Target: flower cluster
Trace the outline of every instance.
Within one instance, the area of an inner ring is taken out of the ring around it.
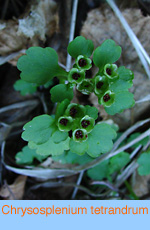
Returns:
[[[106,64],[103,70],[100,74],[99,71],[94,78],[90,79],[86,79],[86,71],[90,69],[92,66],[92,60],[83,55],[79,55],[76,60],[74,66],[70,71],[68,75],[68,80],[71,84],[76,85],[78,91],[79,91],[83,94],[88,95],[93,92],[95,93],[95,94],[98,98],[98,102],[106,107],[108,107],[112,105],[114,101],[115,95],[115,93],[110,90],[109,91],[110,84],[116,80],[118,80],[119,76],[117,72],[117,65],[113,64]]]
[[[81,142],[86,141],[88,137],[88,133],[90,133],[93,129],[95,124],[95,120],[91,117],[87,115],[86,114],[86,110],[84,106],[78,104],[72,103],[73,104],[69,104],[65,111],[64,115],[58,118],[58,129],[61,131],[68,132],[70,138],[74,138],[72,139],[77,142]]]

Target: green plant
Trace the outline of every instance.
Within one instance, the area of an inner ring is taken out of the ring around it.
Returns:
[[[122,112],[124,109],[131,108],[134,104],[133,95],[127,90],[132,86],[133,74],[131,70],[127,69],[123,66],[118,68],[116,64],[114,64],[119,58],[121,54],[121,47],[117,45],[113,40],[105,40],[94,52],[94,46],[92,40],[86,40],[83,36],[76,37],[69,45],[67,49],[69,54],[75,59],[75,63],[72,69],[68,73],[58,65],[58,57],[56,51],[51,48],[32,47],[27,50],[25,55],[18,60],[17,68],[21,71],[20,78],[28,84],[34,84],[38,86],[46,84],[56,77],[59,79],[60,84],[53,87],[50,91],[52,102],[57,103],[55,116],[46,115],[41,115],[34,118],[23,127],[24,131],[21,137],[26,141],[28,141],[28,148],[35,150],[36,154],[46,157],[50,155],[54,156],[63,155],[65,151],[70,151],[74,154],[82,155],[86,154],[90,157],[95,158],[106,152],[110,151],[113,145],[113,141],[116,137],[116,131],[109,125],[103,122],[97,123],[98,113],[97,108],[88,105],[84,106],[79,104],[70,103],[74,96],[73,89],[75,88],[82,93],[88,95],[93,92],[97,97],[99,104],[104,106],[107,113],[111,115]],[[98,67],[98,73],[91,79],[86,79],[86,71],[92,67],[92,61],[90,58],[93,52],[93,62],[96,67]]]

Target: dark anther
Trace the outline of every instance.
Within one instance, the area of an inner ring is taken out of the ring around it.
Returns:
[[[80,78],[80,74],[76,73],[75,72],[72,76],[72,77],[74,80],[78,80]]]
[[[98,89],[102,89],[100,88],[102,87],[104,83],[102,82],[98,82],[96,86]]]
[[[83,132],[81,130],[77,130],[79,131],[76,131],[75,136],[77,139],[82,138],[83,138]]]
[[[81,58],[78,63],[80,67],[83,67],[87,65],[87,63],[85,59]]]
[[[111,76],[112,72],[110,68],[107,68],[106,71],[107,74]]]
[[[72,137],[72,131],[71,129],[68,133],[70,138]]]
[[[71,117],[75,117],[75,116],[77,113],[77,109],[74,107],[73,106],[70,110],[70,115]]]
[[[83,128],[87,128],[90,124],[90,121],[86,120],[83,120],[81,123],[81,124]]]
[[[62,125],[67,126],[68,120],[64,118],[63,117],[60,121],[61,126]]]
[[[91,85],[87,84],[83,86],[86,88],[90,88],[88,87]]]
[[[109,94],[105,94],[103,98],[104,102],[106,102],[110,100],[110,98]]]

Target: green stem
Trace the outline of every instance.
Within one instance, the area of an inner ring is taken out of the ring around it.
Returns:
[[[132,188],[128,182],[129,181],[126,181],[124,182],[128,190],[135,200],[139,200],[139,197],[137,197]]]

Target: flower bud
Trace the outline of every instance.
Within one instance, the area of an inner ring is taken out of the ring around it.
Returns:
[[[118,78],[117,68],[118,70],[117,65],[113,64],[106,64],[104,67],[104,73],[107,77],[108,79],[113,80]]]
[[[92,66],[92,60],[89,58],[84,57],[86,56],[80,55],[79,55],[76,60],[76,64],[79,69],[85,70],[89,70]]]

